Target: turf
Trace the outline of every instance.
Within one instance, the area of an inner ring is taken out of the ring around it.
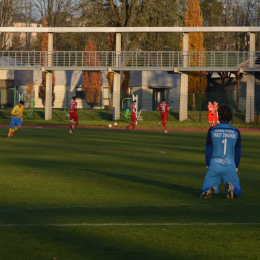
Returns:
[[[131,259],[260,259],[260,223],[259,219],[260,209],[259,187],[260,183],[259,133],[242,133],[242,159],[239,171],[243,195],[241,199],[227,200],[222,185],[219,195],[214,195],[212,199],[199,199],[202,184],[205,173],[204,155],[206,132],[190,132],[172,131],[165,135],[162,131],[130,131],[97,129],[77,129],[70,135],[67,129],[58,129],[24,128],[15,133],[14,138],[6,139],[7,129],[0,128],[1,142],[0,176],[1,180],[0,199],[0,259],[17,259],[21,260],[40,259],[105,259],[114,260]]]
[[[200,111],[188,111],[188,119],[182,122],[179,122],[179,112],[173,112],[173,111],[168,114],[168,118],[167,127],[200,127],[202,128],[209,127],[206,110],[201,112],[201,121],[200,118]],[[112,111],[104,110],[101,111],[96,109],[80,109],[78,113],[80,125],[85,126],[108,126],[108,124],[114,123],[112,120]],[[29,110],[26,109],[23,123],[29,125],[68,125],[69,122],[65,112],[61,109],[52,109],[52,120],[46,121],[43,119],[45,118],[44,109],[36,109],[34,115],[28,118],[27,115]],[[144,120],[142,121],[138,121],[138,126],[145,127],[157,127],[159,121],[161,121],[160,112],[154,111],[147,111],[140,113]],[[245,113],[239,112],[235,112],[234,115],[233,124],[235,127],[248,128],[260,128],[260,115],[255,114],[255,121],[251,123],[245,123]],[[11,109],[0,109],[0,124],[9,124],[11,115]],[[121,115],[120,120],[117,121],[119,127],[122,126],[126,126],[132,119],[124,117],[125,111],[121,111]]]

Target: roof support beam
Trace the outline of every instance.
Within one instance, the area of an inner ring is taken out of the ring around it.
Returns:
[[[45,120],[51,120],[52,118],[52,75],[53,71],[46,71],[46,81],[45,100]],[[48,33],[48,52],[53,52],[53,33]],[[52,67],[52,55],[48,55],[47,58],[47,60],[45,60],[45,63],[47,63],[48,67]]]
[[[17,32],[29,32],[42,33],[46,32],[59,33],[89,33],[93,32],[98,33],[107,33],[111,32],[118,33],[127,33],[146,32],[157,33],[164,32],[168,33],[172,32],[179,33],[202,32],[242,32],[246,33],[255,32],[260,32],[260,26],[256,27],[0,27],[0,32],[8,32],[12,33]]]
[[[117,120],[120,119],[120,95],[121,77],[121,73],[120,71],[116,71],[118,72],[114,73],[113,88],[113,120]],[[121,41],[122,41],[121,37],[121,33],[116,33],[116,67],[119,67],[120,65],[121,55],[120,57],[121,47]]]
[[[183,121],[187,119],[187,112],[188,92],[188,73],[186,72],[182,73],[181,72],[181,76],[180,95],[180,108],[179,121]],[[189,33],[183,33],[183,57],[183,66],[184,68],[188,68],[189,61],[188,58],[189,52],[188,54],[189,48]]]

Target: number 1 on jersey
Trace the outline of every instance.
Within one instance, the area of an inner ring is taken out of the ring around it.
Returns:
[[[224,155],[226,155],[227,147],[227,139],[225,139],[221,142],[224,144]]]

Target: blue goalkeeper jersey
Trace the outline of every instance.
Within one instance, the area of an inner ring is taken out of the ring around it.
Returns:
[[[211,161],[214,157],[214,161],[220,165],[233,165],[237,168],[239,167],[241,155],[241,135],[239,130],[233,127],[227,122],[221,122],[218,126],[213,127],[208,130],[206,146],[206,166],[210,167],[209,166]]]

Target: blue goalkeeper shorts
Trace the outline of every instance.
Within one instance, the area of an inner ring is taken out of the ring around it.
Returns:
[[[19,127],[21,126],[21,118],[19,118],[11,117],[11,120],[9,128],[10,126],[10,128]]]
[[[206,191],[212,187],[216,187],[217,189],[215,193],[218,193],[221,181],[223,180],[224,183],[229,182],[233,185],[235,189],[234,196],[237,197],[241,197],[242,193],[241,189],[240,182],[236,169],[235,164],[225,165],[221,165],[217,163],[216,163],[214,159],[212,159],[209,167],[204,180],[202,188],[202,192]],[[227,193],[227,189],[225,185],[225,190]]]

